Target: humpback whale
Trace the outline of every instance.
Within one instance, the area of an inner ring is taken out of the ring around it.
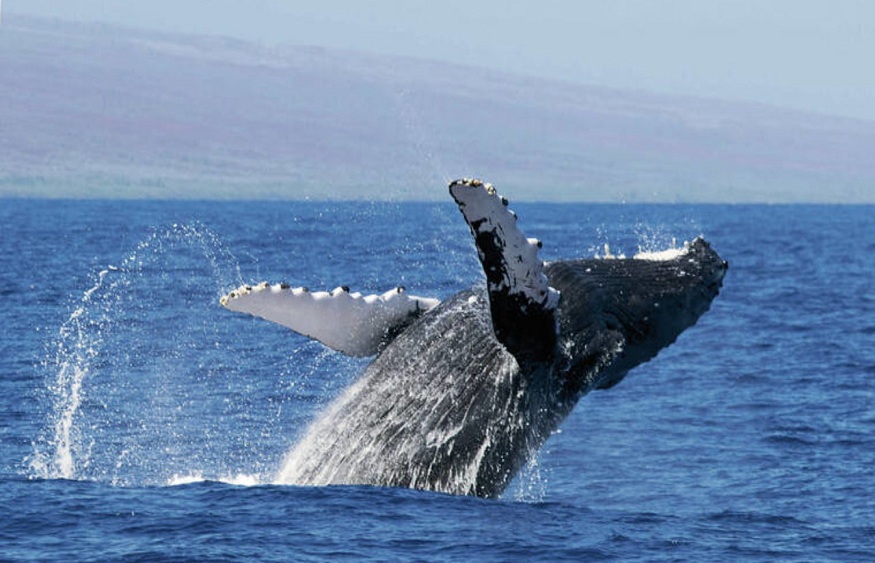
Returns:
[[[700,237],[678,248],[626,258],[609,256],[544,263],[537,257],[541,242],[525,236],[507,202],[492,185],[473,178],[450,182],[449,189],[471,231],[486,280],[443,301],[412,295],[400,287],[378,295],[351,293],[347,287],[315,292],[282,284],[243,286],[220,298],[223,307],[276,322],[348,355],[375,356],[363,374],[317,416],[300,440],[291,448],[275,478],[280,483],[303,485],[354,484],[405,487],[455,494],[496,498],[586,393],[615,386],[630,370],[652,358],[698,320],[718,293],[728,264]]]

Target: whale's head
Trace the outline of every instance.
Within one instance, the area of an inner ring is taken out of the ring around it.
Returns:
[[[656,253],[643,253],[631,258],[601,258],[558,262],[547,265],[546,270],[551,285],[560,291],[561,296],[557,314],[559,329],[558,345],[564,361],[569,389],[574,395],[595,388],[607,388],[619,382],[630,369],[653,358],[660,350],[675,341],[679,334],[692,325],[707,311],[720,290],[728,265],[703,238],[698,238],[684,247]]]

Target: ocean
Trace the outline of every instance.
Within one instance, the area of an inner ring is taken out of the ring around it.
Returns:
[[[219,296],[242,283],[285,282],[321,290],[346,285],[355,291],[380,292],[402,285],[417,295],[445,298],[483,279],[467,226],[449,197],[445,203],[357,202],[252,202],[0,200],[0,553],[0,560],[190,560],[657,561],[871,561],[875,555],[875,206],[822,206],[511,204],[526,235],[542,239],[545,260],[594,256],[608,243],[613,254],[660,249],[703,234],[730,264],[721,294],[695,327],[613,389],[588,394],[499,500],[488,500],[398,489],[352,486],[313,488],[272,484],[284,456],[318,412],[361,373],[368,360],[348,358],[271,323],[229,312],[218,305]]]

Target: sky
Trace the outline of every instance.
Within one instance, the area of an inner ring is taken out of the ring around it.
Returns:
[[[578,83],[661,93],[753,102],[875,121],[875,77],[871,61],[875,48],[875,2],[868,0],[745,0],[714,2],[699,0],[556,0],[552,1],[444,0],[438,2],[337,0],[320,2],[289,0],[155,0],[135,2],[116,0],[0,0],[4,13],[27,14],[79,21],[98,21],[164,31],[228,36],[270,44],[312,45],[432,59]]]

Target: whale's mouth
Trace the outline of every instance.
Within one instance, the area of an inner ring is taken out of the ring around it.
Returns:
[[[723,283],[724,278],[729,268],[729,263],[725,260],[721,260],[719,267],[715,272],[713,277],[710,283],[708,283],[707,288],[712,296],[712,298],[718,295]]]
[[[703,256],[700,260],[701,266],[701,275],[705,286],[711,298],[712,299],[718,295],[729,267],[729,262],[723,259],[711,248],[710,244],[700,237],[696,239],[693,244],[697,243],[701,241]],[[709,275],[708,268],[712,268]]]

